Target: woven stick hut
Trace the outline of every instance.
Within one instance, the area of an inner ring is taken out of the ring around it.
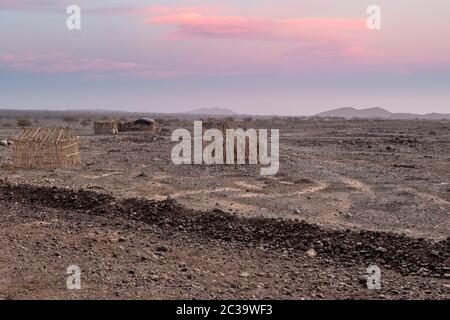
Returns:
[[[109,120],[105,121],[98,121],[94,122],[94,130],[96,135],[100,135],[113,134],[118,132],[118,122],[114,120]]]
[[[72,165],[76,165],[80,163],[80,141],[79,137],[75,135],[70,128],[55,127],[53,128],[27,128],[23,130],[21,134],[16,140],[13,146],[14,158],[14,167],[26,169],[53,169]]]

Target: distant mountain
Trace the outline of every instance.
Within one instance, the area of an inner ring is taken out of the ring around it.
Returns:
[[[436,113],[424,114],[402,113],[392,113],[384,109],[376,107],[375,108],[359,109],[349,107],[345,108],[341,108],[328,111],[317,114],[316,117],[337,117],[349,119],[356,118],[377,118],[384,119],[407,120],[417,119],[430,120],[439,120],[446,119],[450,120],[450,114],[444,114]]]
[[[403,119],[408,120],[412,119],[433,120],[450,120],[450,114],[433,113],[427,114],[422,114],[400,113],[393,113],[390,118],[393,119],[399,119],[399,120]]]
[[[221,116],[235,116],[239,114],[230,109],[224,108],[198,108],[200,109],[196,109],[186,112],[185,113],[185,114],[198,115],[202,115]]]
[[[354,118],[386,118],[391,116],[390,112],[381,108],[356,109],[351,107],[341,108],[332,110],[317,114],[316,116],[321,117],[333,117]]]

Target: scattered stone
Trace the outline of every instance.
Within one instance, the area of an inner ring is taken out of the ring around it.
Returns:
[[[362,275],[360,276],[359,276],[358,280],[360,284],[367,285],[368,276],[366,275]]]
[[[431,252],[431,255],[435,256],[439,256],[440,255],[438,251],[436,250],[431,250],[430,254]]]
[[[380,246],[381,247],[379,247],[374,250],[381,253],[385,253],[388,252],[388,249],[385,248]]]
[[[430,271],[426,268],[423,268],[423,267],[419,269],[418,272],[419,275],[427,276],[428,275]]]
[[[312,258],[316,257],[317,255],[317,253],[315,249],[312,248],[310,249],[305,253],[307,257]]]
[[[350,218],[354,216],[350,213],[345,213],[344,216],[346,218]]]
[[[296,259],[292,252],[300,252],[311,258],[316,257],[318,248],[322,258],[329,262],[340,261],[343,271],[356,266],[366,266],[374,262],[383,267],[388,263],[396,272],[410,276],[414,271],[432,277],[449,279],[450,271],[450,260],[446,256],[448,240],[436,243],[423,239],[412,238],[402,235],[393,236],[385,233],[345,230],[331,232],[306,222],[298,222],[279,220],[262,221],[256,220],[250,223],[219,211],[212,213],[199,213],[195,215],[183,215],[166,208],[168,203],[134,199],[123,202],[107,194],[83,190],[75,192],[57,187],[16,186],[5,183],[1,188],[0,201],[4,201],[13,209],[20,202],[43,205],[63,209],[71,215],[79,210],[108,213],[113,209],[117,215],[126,217],[135,212],[136,219],[145,219],[150,229],[169,231],[182,225],[190,232],[209,236],[214,235],[214,245],[221,246],[225,237],[233,238],[233,243],[225,244],[227,248],[232,247],[241,248],[241,244],[245,242],[250,247],[259,246],[268,252],[273,246],[282,249],[283,255],[277,255],[283,263],[286,256],[288,260]],[[184,262],[178,262],[184,257],[177,254],[178,247],[173,243],[163,242],[169,246],[142,240],[149,259],[160,261],[157,265],[163,268],[175,263],[176,272],[184,272],[181,278],[191,277],[203,273],[198,272],[189,264],[189,273]],[[366,284],[367,277],[356,275],[345,280],[349,289]],[[122,242],[126,240],[137,245],[139,241],[128,232],[119,234],[125,237],[117,240]],[[300,269],[312,273],[317,268],[312,260]],[[253,272],[239,272],[243,269],[235,269],[235,276],[242,278],[252,277]],[[145,278],[160,282],[169,276],[150,275]],[[115,250],[125,250],[125,244],[117,244]],[[66,256],[69,249],[59,248],[53,251],[59,250]],[[436,285],[441,288],[442,282],[429,284],[430,288]],[[166,258],[163,253],[169,251],[174,255]],[[249,281],[240,280],[244,283],[243,287],[250,286]],[[266,274],[273,277],[272,270],[268,269]],[[419,279],[420,284],[425,283],[429,279]],[[40,248],[45,247],[45,242],[41,240]],[[438,253],[443,259],[433,258]],[[170,278],[176,276],[169,270]],[[443,289],[432,294],[442,294]],[[340,275],[335,283],[342,281]],[[137,228],[132,223],[129,228]],[[76,225],[77,230],[84,225]],[[39,211],[35,214],[46,215]],[[87,251],[91,256],[96,253]],[[70,234],[77,234],[72,229]],[[394,278],[393,285],[398,282]],[[357,291],[363,291],[361,286]],[[59,239],[53,238],[54,243]],[[388,253],[382,255],[378,252]]]
[[[143,178],[147,177],[147,174],[143,172],[140,173],[140,174],[135,177],[138,178]]]
[[[443,264],[448,267],[449,267],[448,271],[449,270],[450,271],[450,257],[448,257],[444,262]]]
[[[154,281],[158,281],[159,280],[159,276],[155,275],[150,275],[150,279]]]
[[[168,252],[168,250],[169,250],[167,246],[161,245],[156,247],[156,251],[161,252]]]

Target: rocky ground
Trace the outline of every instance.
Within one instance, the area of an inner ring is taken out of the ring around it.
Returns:
[[[7,299],[28,298],[284,298],[292,299],[337,298],[419,298],[448,299],[450,295],[450,246],[449,242],[450,218],[450,121],[330,121],[261,119],[244,125],[265,128],[279,128],[281,133],[281,169],[276,177],[260,177],[258,166],[174,166],[170,159],[170,134],[174,128],[193,126],[189,121],[166,124],[155,134],[122,134],[116,137],[93,135],[90,128],[75,127],[82,140],[82,166],[52,171],[21,171],[11,167],[11,147],[0,147],[0,163],[2,182],[0,186],[0,253],[0,296]],[[75,263],[82,269],[83,289],[75,292],[65,289],[66,267]],[[382,270],[382,291],[367,290],[363,276],[368,266],[378,264]],[[0,138],[9,138],[18,133],[17,128],[0,128]]]
[[[29,298],[97,298],[208,299],[214,298],[231,299],[314,299],[357,298],[396,299],[400,298],[445,299],[450,298],[450,240],[436,242],[383,233],[327,230],[303,222],[262,218],[244,218],[219,211],[211,212],[197,212],[180,207],[173,200],[157,201],[130,199],[121,200],[111,196],[90,191],[38,187],[4,183],[0,186],[2,221],[0,235],[2,245],[0,262],[1,278],[0,295],[6,299]],[[66,290],[66,268],[74,263],[82,269],[82,289],[78,291]],[[374,263],[382,269],[382,290],[370,290],[366,288],[365,269]]]

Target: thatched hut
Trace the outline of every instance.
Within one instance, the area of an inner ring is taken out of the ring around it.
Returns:
[[[107,120],[105,121],[98,121],[94,122],[94,130],[96,135],[100,135],[113,134],[117,132],[118,132],[118,122],[114,120]]]
[[[135,121],[129,122],[125,122],[119,123],[118,130],[119,132],[136,131],[140,131],[155,132],[157,128],[155,120],[147,118],[140,118]]]
[[[70,128],[55,127],[53,128],[29,128],[23,129],[22,133],[16,140],[13,146],[14,160],[14,167],[26,169],[52,169],[72,165],[76,165],[80,163],[80,141],[79,137],[75,135]]]

